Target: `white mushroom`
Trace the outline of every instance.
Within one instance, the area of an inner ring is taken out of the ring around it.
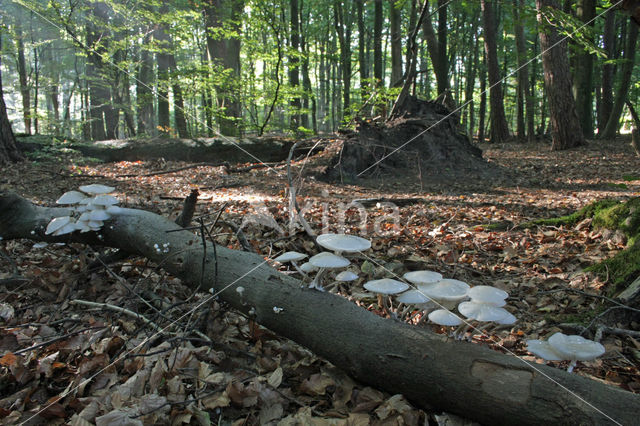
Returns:
[[[282,263],[284,263],[301,260],[307,257],[307,255],[305,254],[293,251],[288,251],[275,258],[274,261]]]
[[[508,297],[508,293],[495,287],[489,286],[479,285],[481,286],[475,286],[468,290],[467,295],[475,302],[489,304],[493,306],[504,306],[506,303],[505,299]]]
[[[450,311],[446,309],[439,309],[431,312],[428,316],[429,320],[436,324],[444,326],[457,326],[462,324],[462,319],[458,316]]]
[[[401,303],[416,305],[427,304],[425,303],[431,302],[431,299],[419,290],[409,290],[399,294],[396,298],[396,300]]]
[[[104,210],[93,210],[90,212],[88,212],[89,217],[90,221],[104,221],[109,219],[112,217]]]
[[[56,202],[58,204],[78,204],[87,199],[86,195],[82,194],[81,192],[75,191],[68,191],[63,194]]]
[[[368,282],[364,284],[364,288],[370,291],[375,293],[388,295],[400,293],[408,289],[409,288],[408,284],[404,283],[404,282],[388,278],[382,278],[384,279],[373,280]]]
[[[91,204],[106,207],[118,204],[119,200],[116,198],[110,195],[105,194],[101,194],[96,196],[91,200]]]
[[[348,271],[343,271],[336,275],[335,279],[338,281],[347,282],[355,280],[359,277],[356,273],[346,270]]]
[[[408,272],[403,275],[404,279],[416,285],[425,284],[434,284],[442,280],[443,278],[441,274],[433,271],[423,270],[416,271]]]
[[[509,317],[510,313],[503,308],[494,306],[489,304],[470,301],[467,302],[463,302],[458,305],[458,311],[467,318],[483,322],[497,322],[505,320]]]
[[[116,189],[113,187],[107,186],[99,184],[90,184],[92,185],[88,185],[80,186],[80,190],[85,193],[93,195],[104,194],[106,194],[114,191]]]
[[[63,216],[61,217],[57,217],[52,219],[49,223],[45,231],[45,235],[48,235],[54,233],[73,221],[73,218],[70,216]]]
[[[326,249],[331,250],[337,253],[343,253],[341,252],[350,253],[361,252],[370,248],[371,246],[371,242],[363,238],[357,236],[342,234],[333,234],[329,233],[319,235],[316,239],[317,243]]]
[[[53,232],[51,235],[56,236],[58,236],[74,232],[76,230],[75,221],[74,223],[73,221],[66,224],[62,227]]]
[[[306,262],[300,266],[300,269],[302,272],[309,273],[313,272],[318,270],[318,268],[313,265],[309,262]]]
[[[604,354],[605,350],[604,346],[597,342],[582,337],[578,335],[568,335],[558,332],[551,336],[546,342],[539,340],[531,340],[527,341],[527,350],[544,359],[553,361],[560,360],[570,360],[571,362],[567,371],[571,372],[578,361],[583,361],[592,360]]]
[[[325,291],[321,283],[321,279],[326,269],[336,269],[345,267],[351,264],[349,260],[341,256],[328,252],[322,252],[309,259],[309,263],[315,267],[319,268],[317,274],[309,285],[309,288],[314,288],[321,291]]]
[[[465,298],[470,287],[466,282],[453,279],[444,279],[434,284],[426,284],[418,285],[418,288],[428,296],[433,299],[440,301],[449,301],[454,302]]]
[[[296,270],[304,276],[307,274],[299,268],[296,262],[303,259],[308,256],[305,254],[293,251],[288,251],[275,258],[274,261],[281,263],[285,263],[290,262]]]
[[[378,304],[381,300],[384,312],[390,315],[389,305],[387,299],[389,295],[395,294],[403,292],[409,288],[409,285],[401,281],[388,278],[382,278],[384,279],[373,280],[364,284],[364,288],[370,291],[378,294]]]

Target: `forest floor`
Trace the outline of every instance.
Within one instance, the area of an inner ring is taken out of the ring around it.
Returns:
[[[201,304],[210,295],[193,291],[144,258],[130,258],[89,270],[100,249],[75,244],[38,248],[29,240],[0,241],[0,424],[56,424],[107,424],[125,419],[131,424],[276,424],[351,425],[450,424],[469,424],[454,416],[417,409],[399,395],[389,395],[356,382],[311,352],[254,324],[217,301]],[[305,218],[316,232],[327,231],[359,234],[374,241],[370,256],[398,275],[413,269],[430,269],[474,285],[493,285],[510,293],[507,307],[518,319],[515,325],[469,336],[474,344],[488,345],[532,362],[543,362],[526,351],[526,339],[544,339],[558,331],[577,335],[575,323],[588,328],[585,337],[592,337],[603,312],[615,305],[604,297],[609,283],[583,269],[624,249],[626,242],[619,234],[591,228],[588,221],[572,226],[516,227],[528,221],[567,215],[594,201],[609,198],[624,200],[640,195],[640,159],[635,157],[627,141],[592,141],[585,148],[551,153],[547,143],[482,145],[485,159],[509,170],[508,177],[485,181],[460,179],[445,185],[421,182],[419,176],[373,177],[360,186],[325,183],[312,178],[296,178],[300,206],[306,206]],[[7,167],[0,177],[0,189],[10,189],[38,204],[52,205],[62,193],[89,182],[114,185],[122,206],[149,210],[175,219],[185,198],[195,187],[200,194],[196,215],[211,223],[223,208],[220,220],[244,225],[243,232],[255,250],[270,259],[289,249],[314,253],[313,242],[304,232],[287,233],[289,219],[286,168],[260,169],[227,175],[222,167],[183,168],[188,163],[159,161],[92,164],[73,156],[61,161],[34,161]],[[632,333],[602,335],[605,355],[594,361],[578,363],[574,373],[602,380],[635,393],[640,393],[640,338]],[[382,315],[376,299],[365,292],[362,278],[349,285],[335,286],[332,290]],[[400,206],[367,204],[365,221],[356,208],[346,211],[344,228],[339,228],[341,207],[356,199],[384,199]],[[447,331],[420,320],[420,311],[392,307],[401,319],[443,334]],[[225,226],[214,229],[217,243],[240,250],[237,239]],[[114,309],[122,307],[166,328],[161,335],[136,317]],[[639,323],[607,325],[640,331]],[[98,307],[81,306],[82,301],[106,303]],[[567,368],[567,362],[551,362],[559,368]],[[391,276],[380,267],[376,274]]]

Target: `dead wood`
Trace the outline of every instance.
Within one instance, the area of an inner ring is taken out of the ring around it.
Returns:
[[[295,341],[336,365],[358,380],[394,394],[401,393],[419,407],[448,411],[487,424],[608,424],[613,419],[621,424],[635,424],[640,416],[640,397],[624,390],[554,368],[538,364],[533,367],[520,359],[471,343],[456,341],[401,322],[382,318],[339,296],[306,288],[299,281],[273,270],[258,254],[236,251],[218,245],[216,258],[212,247],[207,248],[203,266],[203,251],[198,237],[188,230],[178,230],[172,221],[147,211],[126,209],[101,230],[101,241],[96,233],[54,237],[44,235],[45,226],[54,217],[69,214],[69,209],[39,207],[12,193],[0,192],[0,234],[4,240],[20,238],[54,242],[79,242],[116,247],[145,256],[195,288],[202,283],[203,291],[212,286],[217,267],[217,291],[222,300],[272,331]],[[170,243],[170,253],[157,253],[153,244]],[[238,286],[245,287],[242,297],[234,290]]]

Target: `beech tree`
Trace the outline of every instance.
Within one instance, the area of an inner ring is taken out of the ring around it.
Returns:
[[[553,150],[562,150],[583,145],[585,141],[576,111],[572,90],[572,84],[567,53],[567,39],[560,36],[554,24],[553,11],[559,8],[557,0],[536,0],[537,16],[540,27],[539,35],[542,53],[542,59],[546,94],[548,99]]]
[[[23,159],[21,152],[17,148],[15,139],[8,116],[6,106],[4,100],[1,70],[2,56],[0,55],[0,165],[12,162],[19,161]],[[2,33],[0,30],[0,52],[2,51]]]
[[[485,50],[487,61],[487,69],[490,87],[489,89],[490,113],[491,121],[490,140],[494,143],[499,143],[508,139],[510,135],[508,126],[504,110],[504,98],[502,88],[502,79],[497,58],[497,49],[495,20],[493,8],[494,8],[493,2],[486,0],[482,0],[481,4],[482,6],[484,30]]]

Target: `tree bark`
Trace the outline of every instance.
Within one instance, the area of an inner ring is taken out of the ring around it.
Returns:
[[[351,2],[345,2],[345,4],[340,0],[334,0],[333,5],[334,19],[334,23],[340,49],[340,65],[342,82],[343,96],[342,114],[339,114],[344,117],[348,113],[350,105],[351,77],[351,40],[353,17],[353,6]]]
[[[548,98],[553,150],[561,150],[575,147],[585,144],[581,126],[576,112],[575,103],[572,92],[572,85],[567,52],[567,41],[561,37],[546,11],[551,8],[558,9],[557,0],[536,0],[537,16],[540,27],[539,33],[546,93]]]
[[[24,48],[24,41],[21,24],[17,21],[15,26],[17,50],[17,63],[20,85],[20,89],[22,100],[24,125],[26,134],[30,135],[31,133],[30,89],[28,85],[28,80]]]
[[[0,165],[6,164],[10,162],[20,161],[24,158],[21,152],[17,148],[15,139],[8,116],[5,103],[4,101],[2,85],[2,77],[0,72]],[[2,51],[2,34],[0,31],[0,54]],[[1,67],[1,53],[0,55],[0,71]]]
[[[524,0],[513,0],[514,27],[518,65],[517,80],[517,137],[519,141],[532,140],[534,135],[533,114],[533,104],[530,92],[527,51],[525,43],[526,39],[520,11],[524,9]]]
[[[436,78],[437,92],[437,99],[441,100],[449,109],[455,110],[455,103],[451,96],[450,83],[448,73],[448,66],[446,59],[446,45],[440,45],[440,40],[446,40],[446,34],[439,33],[437,38],[429,15],[423,21],[422,30],[423,28],[423,35],[427,43],[427,48]],[[444,48],[445,54],[441,53]],[[446,9],[445,5],[442,9]]]
[[[594,55],[580,46],[580,50],[575,56],[575,61],[574,74],[575,78],[574,85],[574,94],[576,107],[583,134],[588,138],[592,138],[594,134],[593,111],[593,69]],[[593,19],[596,14],[596,0],[579,0],[577,7],[577,16],[586,26],[590,30],[594,27]],[[588,42],[594,42],[590,38]]]
[[[374,0],[374,21],[373,44],[374,54],[373,52],[374,77],[376,86],[382,85],[383,73],[382,46],[382,37],[383,15],[383,5],[382,0]]]
[[[390,87],[401,87],[403,82],[402,79],[403,75],[402,52],[401,11],[401,3],[398,3],[392,0],[390,3],[390,23],[391,67]]]
[[[294,95],[290,102],[291,109],[290,122],[290,130],[296,133],[301,125],[301,117],[300,113],[301,107],[301,100],[299,94],[300,79],[299,64],[300,26],[299,19],[299,0],[290,0],[289,4],[290,8],[290,37],[289,74],[289,83],[294,93]]]
[[[598,136],[600,137],[603,133],[612,110],[613,102],[613,85],[615,70],[615,65],[611,63],[605,63],[602,68],[602,73],[601,96],[597,115],[598,119]],[[603,33],[603,47],[609,61],[615,58],[615,35],[616,12],[611,8],[606,12]]]
[[[620,117],[630,89],[632,73],[634,67],[639,29],[639,25],[629,25],[627,39],[623,55],[624,62],[622,66],[620,81],[618,86],[610,115],[601,138],[614,138],[619,128]]]
[[[497,56],[497,50],[495,20],[493,8],[493,2],[489,0],[482,0],[481,5],[483,14],[484,32],[485,47],[487,63],[487,68],[490,87],[489,86],[490,117],[491,121],[490,140],[493,143],[501,143],[509,138],[509,130],[504,109],[504,100],[499,66]]]
[[[624,390],[541,364],[534,365],[479,345],[448,339],[412,325],[380,317],[339,296],[306,288],[300,282],[273,269],[257,254],[235,251],[218,245],[214,251],[209,242],[205,255],[199,239],[187,230],[176,232],[177,224],[167,219],[147,211],[127,209],[113,218],[100,232],[102,238],[98,241],[96,233],[76,234],[54,237],[42,234],[52,217],[68,215],[69,209],[36,206],[12,193],[0,192],[0,233],[5,240],[23,238],[53,242],[70,241],[110,246],[145,256],[201,292],[214,287],[221,300],[273,331],[302,345],[341,368],[357,380],[394,394],[401,393],[418,407],[455,413],[485,424],[582,424],[591,425],[609,423],[612,417],[621,424],[634,424],[640,415],[640,397]],[[167,243],[171,250],[169,254],[158,253],[152,246],[159,241]],[[242,296],[234,290],[240,286],[244,288]]]
[[[240,61],[240,40],[239,35],[240,31],[239,21],[244,7],[244,0],[206,0],[204,4],[205,26],[207,42],[208,55],[212,63],[213,73],[224,73],[225,77],[221,84],[216,85],[216,97],[218,109],[218,122],[221,134],[227,136],[238,136],[241,132],[241,106],[237,88],[240,83],[241,68]],[[222,28],[225,21],[229,23],[231,28],[238,36],[229,36],[217,34]],[[215,81],[220,79],[214,76]]]

